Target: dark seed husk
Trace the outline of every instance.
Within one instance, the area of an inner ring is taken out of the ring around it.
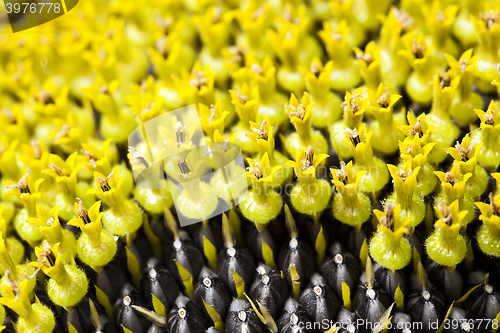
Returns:
[[[268,265],[261,264],[256,269],[257,273],[249,292],[250,297],[254,302],[257,301],[270,313],[272,317],[276,317],[280,312],[288,297],[288,288],[286,282],[279,271],[273,270]]]
[[[128,247],[129,251],[134,254],[138,261],[140,269],[143,270],[149,258],[153,256],[152,250],[146,237],[141,233],[137,237]]]
[[[340,308],[340,303],[335,293],[327,284],[324,278],[316,272],[311,278],[306,288],[302,294],[299,301],[301,307],[312,321],[321,323],[325,320],[332,322],[336,319]]]
[[[180,294],[176,300],[175,305],[169,313],[168,317],[167,330],[171,333],[203,333],[208,326],[206,318],[202,310],[191,300],[184,295]]]
[[[262,232],[258,232],[256,228],[252,226],[246,229],[248,229],[246,238],[248,239],[247,243],[250,250],[257,260],[263,262],[265,261],[263,257],[262,246],[263,241],[269,246],[273,253],[273,254],[277,253],[275,243],[272,236],[270,232],[266,227]]]
[[[398,286],[399,286],[404,295],[406,288],[406,278],[403,271],[398,270],[393,273],[393,272],[382,266],[376,263],[374,263],[373,267],[375,279],[376,283],[383,289],[386,291],[389,296],[394,297],[395,292]]]
[[[370,287],[367,283],[361,283],[358,287],[353,299],[353,307],[356,313],[359,317],[372,325],[376,323],[392,302],[390,296],[385,291],[385,290],[377,286]]]
[[[279,332],[284,333],[311,333],[315,331],[312,328],[312,324],[311,320],[300,306],[298,302],[293,298],[289,298],[286,302],[283,309],[282,313],[277,322]]]
[[[123,288],[126,284],[130,283],[130,275],[125,265],[121,265],[113,260],[103,268],[101,272],[96,274],[96,285],[108,296],[109,300],[113,303],[120,295]]]
[[[154,324],[152,324],[147,333],[167,333],[167,331],[163,328]]]
[[[133,309],[132,305],[147,307],[147,303],[139,292],[134,289],[131,285],[125,285],[121,292],[121,296],[116,300],[113,311],[115,323],[121,330],[121,325],[135,333],[146,333],[152,323],[145,318],[145,317]]]
[[[282,246],[279,256],[279,267],[283,272],[286,280],[290,288],[293,286],[290,271],[290,264],[294,264],[300,279],[301,285],[305,286],[308,281],[315,270],[315,255],[313,250],[308,245],[297,238],[292,238],[289,243]]]
[[[428,259],[425,263],[425,269],[428,275],[430,282],[436,286],[441,292],[447,301],[451,302],[460,298],[463,294],[463,280],[461,275],[457,269],[451,272],[444,266],[440,265],[432,260]]]
[[[82,299],[78,305],[73,308],[71,312],[66,311],[65,309],[61,309],[60,315],[60,319],[62,323],[65,330],[69,332],[68,322],[79,332],[87,332],[92,331],[94,327],[91,321],[91,313],[89,303],[89,297],[87,296]],[[91,298],[98,312],[103,314],[104,310],[95,297]]]
[[[222,237],[222,230],[220,220],[218,221],[211,219],[207,225],[200,223],[193,225],[193,230],[192,235],[195,235],[194,240],[196,246],[203,252],[204,246],[204,237],[206,237],[215,247],[218,253],[222,249],[224,245]]]
[[[353,227],[343,224],[339,231],[339,240],[341,240],[343,245],[354,255],[358,257],[362,246],[365,239],[367,239],[367,235],[368,235],[372,232],[370,228],[369,223],[364,223],[361,229],[357,232]]]
[[[167,268],[176,279],[179,285],[183,287],[183,282],[177,266],[176,261],[180,264],[195,278],[198,276],[204,264],[204,256],[192,243],[186,233],[179,229],[179,234],[180,238],[175,240],[169,245],[165,246],[163,257],[163,261]]]
[[[174,237],[171,231],[166,227],[164,221],[163,223],[163,218],[161,219],[156,219],[154,218],[150,220],[150,227],[152,231],[158,238],[162,245],[163,244],[170,244],[174,241]]]
[[[494,320],[500,311],[500,285],[492,281],[490,282],[486,277],[481,285],[472,292],[468,297],[464,303],[465,308],[473,314],[475,318],[488,319]]]
[[[226,332],[237,333],[264,333],[268,331],[264,324],[260,320],[248,301],[240,299],[233,299],[229,308],[228,314],[226,318],[225,324],[225,328]]]
[[[481,327],[484,329],[487,327],[486,323],[481,324],[479,321],[474,321],[471,316],[469,312],[461,308],[453,307],[451,310],[448,318],[449,322],[448,329],[443,330],[446,333],[472,333],[479,332]]]
[[[407,312],[412,318],[414,322],[422,323],[424,332],[433,332],[437,329],[433,326],[437,322],[441,323],[446,312],[444,297],[438,289],[429,282],[426,287],[411,288],[406,300],[406,308]]]
[[[404,330],[404,333],[409,333],[414,332],[416,331],[412,329],[412,319],[410,315],[400,312],[395,312],[392,318],[391,323],[391,329],[388,330],[388,333],[402,333]]]
[[[336,242],[330,247],[327,259],[321,268],[321,274],[327,281],[329,285],[336,293],[337,297],[342,298],[342,291],[341,282],[344,281],[349,286],[350,290],[355,290],[361,273],[360,264],[358,258],[351,254],[350,252],[346,251],[340,243]]]
[[[218,259],[218,274],[224,282],[229,288],[233,296],[237,296],[236,286],[233,277],[232,271],[238,274],[243,280],[247,288],[251,285],[255,271],[256,263],[255,265],[255,260],[249,250],[237,244],[232,247],[225,248],[219,252]]]
[[[363,325],[360,319],[357,314],[346,309],[342,308],[339,313],[337,319],[337,326],[339,329],[338,333],[361,333],[367,331],[366,326],[367,325]]]
[[[151,294],[154,294],[165,307],[167,311],[171,309],[176,299],[180,292],[180,289],[175,278],[164,265],[160,263],[158,259],[151,257],[148,261],[141,277],[141,290],[145,299],[149,303],[149,308],[153,308],[152,298]]]
[[[195,288],[194,297],[195,302],[202,310],[203,308],[207,317],[209,317],[204,305],[203,300],[217,311],[222,318],[225,318],[232,298],[228,288],[217,274],[205,266],[201,272]]]

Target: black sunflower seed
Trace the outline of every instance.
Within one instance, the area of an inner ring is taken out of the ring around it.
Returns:
[[[122,290],[121,295],[116,301],[113,310],[113,312],[115,323],[121,330],[121,325],[135,333],[146,333],[152,323],[145,318],[145,317],[133,309],[132,305],[147,307],[147,303],[139,292],[134,289],[131,285],[125,285]]]
[[[214,272],[205,266],[201,272],[197,283],[195,287],[194,298],[195,303],[202,309],[203,309],[207,317],[208,317],[203,301],[215,309],[223,319],[225,318],[232,298],[229,289],[220,277]]]
[[[500,288],[499,284],[489,280],[488,275],[485,275],[483,281],[468,297],[464,303],[465,308],[473,314],[477,318],[494,320],[500,311],[500,294],[499,292]]]
[[[395,292],[398,286],[403,293],[404,294],[406,290],[406,278],[403,271],[399,270],[393,272],[376,263],[373,266],[375,279],[376,283],[383,289],[384,289],[389,296],[394,297]]]
[[[176,300],[175,305],[169,313],[168,317],[167,330],[171,333],[203,333],[208,326],[207,324],[207,320],[202,310],[191,300],[184,295],[180,294]]]
[[[290,288],[293,286],[290,272],[290,265],[294,264],[300,279],[301,285],[304,287],[315,270],[315,255],[313,250],[308,245],[295,237],[290,240],[288,244],[283,245],[280,251],[279,258],[279,267],[283,272],[286,280]]]
[[[436,286],[442,293],[446,300],[450,302],[459,299],[463,294],[463,280],[461,275],[458,270],[454,269],[451,273],[447,267],[440,265],[432,260],[428,259],[425,263],[425,269],[428,275],[430,282]]]
[[[344,249],[340,243],[336,242],[330,247],[327,259],[321,268],[321,274],[327,281],[329,285],[340,299],[342,298],[342,291],[341,282],[344,281],[349,286],[350,290],[354,291],[358,283],[359,277],[361,273],[359,259]]]
[[[250,251],[243,247],[236,244],[235,245],[221,250],[218,255],[218,273],[220,277],[229,288],[233,296],[237,296],[236,286],[233,277],[233,271],[240,276],[245,283],[245,286],[248,288],[252,282],[256,267],[255,260]]]
[[[179,238],[174,240],[170,245],[165,246],[163,256],[163,261],[167,268],[176,279],[180,286],[184,285],[177,266],[176,261],[181,265],[195,278],[198,276],[204,264],[204,255],[193,245],[191,240],[183,230],[179,230]]]
[[[301,307],[312,321],[323,323],[323,321],[332,322],[336,319],[340,308],[340,303],[335,293],[327,284],[324,278],[316,272],[311,278],[300,298],[299,302]]]
[[[360,282],[353,299],[353,308],[359,317],[372,325],[374,325],[391,304],[391,297],[381,288],[373,282],[373,278],[365,277],[366,273],[361,275]]]
[[[233,299],[229,308],[228,314],[226,318],[225,324],[225,328],[226,332],[237,333],[262,333],[269,332],[265,326],[254,311],[249,302],[245,300],[239,299]]]
[[[289,298],[285,303],[282,313],[277,322],[279,332],[284,333],[310,333],[314,332],[314,331],[311,319],[308,317],[306,313],[299,304],[298,301],[293,298]]]
[[[288,288],[286,282],[279,271],[274,270],[270,267],[264,264],[260,264],[256,269],[257,273],[249,292],[250,297],[254,302],[257,301],[270,313],[272,317],[276,317],[280,312],[288,297]]]
[[[164,265],[160,263],[158,259],[152,257],[147,262],[141,278],[141,290],[145,299],[149,303],[149,308],[153,308],[152,298],[152,294],[156,296],[160,302],[164,305],[167,311],[171,308],[180,292],[180,289],[175,278]]]
[[[338,333],[362,333],[367,331],[366,327],[359,318],[356,313],[350,311],[344,308],[342,308],[339,313],[337,319],[336,324],[339,329]]]
[[[406,299],[406,308],[407,312],[412,318],[414,322],[422,323],[423,327],[422,328],[423,332],[434,332],[435,328],[434,326],[436,322],[440,324],[446,312],[445,305],[445,301],[444,297],[439,290],[435,286],[428,282],[423,286],[414,287],[416,286],[410,282],[410,291]]]

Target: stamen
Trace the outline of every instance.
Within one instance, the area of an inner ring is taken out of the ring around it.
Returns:
[[[451,225],[452,223],[452,216],[451,212],[449,208],[445,203],[446,202],[439,202],[437,207],[442,213],[444,217],[442,220],[444,222],[448,225]]]
[[[412,40],[414,41],[412,48],[412,51],[416,59],[422,59],[424,56],[423,52],[428,48],[426,46],[418,45],[417,39]]]
[[[386,86],[386,92],[380,96],[380,97],[377,102],[382,108],[388,108],[389,106],[390,95],[389,90]]]
[[[421,121],[418,117],[417,120],[415,124],[412,127],[409,132],[410,135],[417,135],[420,137],[424,136],[421,128]]]
[[[35,159],[40,159],[41,155],[41,151],[40,142],[35,140],[31,140],[31,145],[34,150],[34,155]]]
[[[54,100],[52,99],[50,91],[44,90],[40,90],[39,94],[38,92],[38,97],[39,101],[46,105],[49,104],[55,104]]]
[[[489,125],[494,125],[495,121],[494,113],[490,110],[488,110],[485,114],[485,123]]]
[[[263,177],[263,173],[258,162],[256,163],[255,164],[255,168],[249,167],[248,166],[247,170],[252,173],[259,179],[262,177]]]
[[[440,86],[443,90],[445,87],[449,87],[451,82],[451,78],[448,72],[444,72],[439,74],[440,84]]]
[[[361,143],[360,139],[359,134],[356,128],[352,129],[346,128],[345,131],[347,134],[352,143],[355,147],[360,143]]]
[[[356,59],[364,61],[367,65],[370,65],[374,60],[373,56],[371,54],[360,52],[359,52],[355,54],[356,58]]]
[[[187,163],[183,158],[175,156],[174,158],[176,161],[179,169],[182,175],[185,175],[190,173],[191,171],[189,168]]]
[[[88,152],[83,149],[82,148],[80,152],[86,157],[87,157],[89,163],[95,168],[96,168],[96,162],[98,159],[98,157],[92,153]]]
[[[285,107],[289,107],[293,109],[294,111],[287,113],[290,115],[288,116],[293,116],[303,120],[305,116],[305,109],[303,105],[301,103],[298,107],[294,107],[288,104],[285,104]]]
[[[61,177],[68,177],[69,175],[69,173],[65,170],[61,169],[55,165],[53,164],[49,164],[48,167],[56,172],[57,175]]]
[[[17,120],[14,114],[10,110],[6,109],[2,109],[1,112],[1,113],[7,117],[11,124],[16,124],[17,122]]]
[[[380,224],[390,228],[394,226],[394,221],[395,223],[394,216],[394,210],[396,207],[396,205],[392,203],[387,203],[386,207],[385,208],[385,216],[380,219]]]
[[[91,222],[91,221],[88,215],[88,212],[83,205],[83,203],[81,199],[80,198],[76,198],[79,204],[77,211],[78,216],[79,216],[84,223],[85,224],[87,224]]]
[[[16,283],[12,279],[10,270],[5,271],[5,275],[9,282],[11,289],[15,295],[15,302],[17,303],[19,299],[20,294],[20,290]]]
[[[265,129],[265,125],[267,124],[267,120],[264,120],[261,125],[260,129],[253,128],[253,131],[258,134],[260,139],[268,140],[268,133]]]
[[[22,194],[31,194],[28,183],[27,178],[30,174],[30,169],[28,169],[27,173],[19,180],[17,186],[16,184],[10,185],[6,185],[6,188],[11,189],[11,188],[15,188],[19,189]]]
[[[340,165],[341,169],[340,169],[336,172],[336,176],[339,180],[345,184],[347,184],[348,177],[347,174],[345,170],[345,163],[344,161],[340,161]]]
[[[195,76],[190,82],[190,85],[199,89],[207,85],[208,81],[205,75],[204,71],[198,71],[195,69],[193,69]]]
[[[262,67],[258,66],[260,65],[254,64],[252,65],[251,66],[251,70],[256,74],[261,76],[263,75],[263,71]]]
[[[182,121],[178,121],[174,127],[174,129],[176,133],[177,146],[179,147],[185,144],[186,144],[186,134],[187,126],[183,126],[181,122]]]
[[[311,64],[310,69],[313,74],[317,77],[319,77],[320,73],[320,68],[318,64],[314,62],[312,63]]]
[[[64,137],[68,137],[70,132],[72,128],[71,125],[67,124],[64,124],[61,129],[57,134],[54,139],[55,142],[57,143],[59,139],[63,138]]]
[[[304,167],[304,168],[306,171],[310,169],[314,166],[314,150],[312,146],[308,146],[308,147],[305,152],[305,157],[301,162]]]
[[[99,185],[104,192],[110,191],[111,189],[110,184],[109,186],[108,180],[114,175],[114,171],[112,171],[105,179],[101,177],[97,177],[96,179],[98,180],[99,184]]]
[[[458,182],[458,181],[451,172],[447,172],[445,175],[445,181],[449,183],[453,184],[457,182]]]
[[[149,168],[149,164],[148,163],[143,156],[141,156],[139,152],[134,149],[136,148],[129,146],[128,149],[128,151],[131,155],[132,156],[131,160],[131,164],[135,164],[136,163],[144,165],[147,168]]]

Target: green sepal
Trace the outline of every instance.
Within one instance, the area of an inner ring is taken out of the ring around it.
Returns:
[[[127,268],[130,273],[131,273],[132,277],[132,281],[135,287],[136,287],[138,291],[140,286],[141,272],[139,264],[139,263],[135,255],[130,251],[128,247],[124,247],[126,248],[127,264]]]
[[[206,303],[204,299],[202,298],[203,303],[206,310],[213,322],[216,330],[222,333],[224,332],[224,324],[220,315],[213,307]]]
[[[317,236],[315,244],[315,248],[317,255],[317,259],[316,257],[317,263],[317,267],[320,268],[323,263],[325,259],[326,253],[325,255],[326,247],[326,241],[323,230],[322,225],[320,225],[320,229]]]
[[[349,286],[343,280],[341,281],[342,295],[343,303],[343,307],[350,311],[351,311],[351,294]]]
[[[114,321],[113,310],[113,306],[112,306],[108,297],[97,285],[93,285],[95,286],[97,300],[104,308],[107,316],[112,322]]]
[[[69,333],[79,333],[77,329],[76,331],[76,329],[69,321],[67,322],[68,326]]]
[[[124,333],[134,333],[134,332],[130,330],[123,325],[121,325],[122,328]]]
[[[215,247],[209,239],[204,236],[203,237],[203,248],[206,259],[207,257],[209,267],[213,270],[217,272],[217,258],[216,249]]]
[[[360,250],[359,259],[360,257],[362,267],[365,269],[369,251],[368,252],[368,248],[367,239],[365,238],[363,242],[362,246]]]
[[[193,299],[194,295],[194,291],[193,278],[190,272],[181,265],[178,261],[174,259],[174,263],[175,262],[180,275],[183,282],[183,284],[185,288],[185,292],[187,296],[191,299]]]
[[[465,294],[462,297],[455,301],[456,304],[457,302],[457,304],[465,302],[466,300],[473,291],[481,285],[477,285],[471,289]]]
[[[267,265],[275,269],[277,268],[274,258],[274,255],[272,250],[263,239],[262,242],[262,255],[266,265]]]
[[[405,313],[404,312],[405,308],[404,307],[404,295],[401,289],[399,283],[398,286],[395,291],[394,298],[395,304],[396,302],[396,307],[397,311]]]
[[[436,332],[436,333],[440,333],[443,332],[445,325],[453,307],[455,302],[453,301],[448,310],[444,319],[439,328]]]
[[[498,331],[499,327],[498,323],[500,322],[500,311],[495,318],[493,322],[496,322],[497,323],[497,327],[495,328],[492,327],[490,330],[490,333],[496,333]]]
[[[293,297],[297,300],[299,300],[300,296],[300,285],[301,285],[300,281],[300,277],[298,273],[294,264],[290,264],[289,267],[290,275],[292,283],[292,293]]]
[[[151,245],[154,255],[160,260],[161,260],[163,251],[163,247],[158,237],[155,235],[150,226],[149,219],[148,219],[146,214],[144,214],[143,217],[143,227],[146,237],[148,240],[150,245]]]
[[[372,331],[372,333],[381,333],[379,332],[386,333],[388,330],[388,325],[390,322],[392,318],[390,315],[394,306],[393,302],[390,307],[383,313],[378,322],[378,323]]]
[[[155,295],[151,293],[152,299],[153,308],[155,312],[159,315],[164,316],[162,317],[167,317],[166,309],[164,305]]]
[[[233,278],[233,279],[235,283],[237,294],[239,299],[245,299],[245,284],[242,278],[233,270],[231,270]]]

